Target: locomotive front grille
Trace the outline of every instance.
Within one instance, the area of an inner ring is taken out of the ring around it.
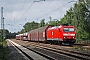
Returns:
[[[64,39],[63,42],[68,43],[75,43],[76,40],[74,39]]]

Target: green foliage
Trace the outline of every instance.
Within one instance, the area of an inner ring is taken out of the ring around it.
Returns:
[[[77,50],[81,50],[85,52],[89,52],[90,51],[85,48],[81,46],[73,46],[73,48]]]
[[[0,29],[0,42],[2,42],[2,38],[5,39],[6,38],[6,34],[8,34],[10,32],[6,29],[2,30],[4,29]]]
[[[40,23],[34,22],[35,21],[29,22],[28,22],[23,26],[24,30],[23,28],[20,32],[17,33],[20,34],[26,32],[30,32],[28,31],[41,27],[45,26],[45,22],[43,21],[46,19],[42,19]]]
[[[0,33],[0,43],[2,40],[1,34]]]
[[[46,24],[47,25],[57,26],[60,25],[60,23],[59,25],[60,21],[56,19],[51,20],[51,16],[50,18],[50,22],[49,20]]]
[[[45,21],[44,23],[45,19],[42,19],[39,25],[39,27],[41,27],[45,26]]]
[[[23,26],[24,30],[23,28],[20,32],[17,33],[21,34],[19,33],[29,32],[31,30],[38,28],[39,24],[39,23],[32,21],[33,22],[28,22]]]
[[[16,38],[14,37],[18,34],[16,33],[10,33],[6,34],[6,39],[11,39]]]
[[[66,13],[66,15],[63,15],[65,16],[61,19],[60,24],[67,23],[69,23],[69,25],[72,25],[76,27],[77,29],[77,39],[81,39],[86,38],[88,39],[90,35],[90,30],[89,32],[90,28],[90,12],[88,7],[87,9],[88,5],[90,8],[90,3],[86,2],[86,0],[79,0],[78,3],[75,3],[74,6],[69,9]],[[90,0],[88,0],[88,1],[89,1]]]
[[[57,25],[56,21],[53,20],[48,22],[50,23],[48,24],[56,26]]]
[[[67,23],[67,22],[66,18],[62,18],[60,22],[62,24]]]
[[[2,42],[0,42],[0,60],[7,60],[7,56],[9,51],[7,47],[6,48],[7,44],[7,41],[6,40]]]

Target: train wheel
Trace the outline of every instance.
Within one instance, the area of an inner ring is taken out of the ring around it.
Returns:
[[[50,44],[52,45],[52,40],[50,40]]]
[[[62,42],[60,41],[59,40],[59,45],[62,46]]]
[[[73,46],[75,44],[71,43],[70,42],[69,46]]]

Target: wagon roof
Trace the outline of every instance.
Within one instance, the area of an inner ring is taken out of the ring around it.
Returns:
[[[42,27],[29,31],[29,33],[38,32],[36,31],[40,32],[38,31],[42,32],[46,30],[49,26],[45,26],[43,27]]]

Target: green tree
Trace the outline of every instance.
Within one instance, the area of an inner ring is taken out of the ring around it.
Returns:
[[[67,23],[67,21],[64,15],[63,19],[62,17],[59,23],[62,24]]]
[[[10,32],[6,29],[2,30],[4,29],[0,29],[0,36],[0,40],[3,40],[1,38],[6,38],[6,34],[8,34]]]
[[[84,14],[86,15],[85,20],[85,24],[86,28],[85,26],[86,31],[89,33],[89,39],[90,37],[90,30],[89,32],[90,28],[90,0],[85,0],[83,1],[85,6],[86,6],[87,10],[88,11]]]
[[[45,21],[44,23],[45,19],[42,19],[39,25],[39,27],[41,27],[45,26]]]
[[[38,28],[39,23],[32,21],[33,22],[28,22],[23,26],[24,30],[23,28],[20,32],[17,33],[21,34],[19,33],[29,32],[31,30]]]
[[[64,15],[64,16],[59,23],[61,24],[65,23],[69,23],[71,25],[75,26],[77,29],[77,38],[80,39],[84,38],[88,38],[89,35],[88,32],[90,33],[89,29],[90,31],[89,27],[90,29],[90,13],[87,7],[89,7],[87,5],[89,5],[90,7],[89,3],[87,4],[86,4],[86,0],[79,0],[78,3],[75,3],[74,6],[69,9],[66,13],[66,15]],[[89,1],[90,0],[88,0],[88,1]]]

